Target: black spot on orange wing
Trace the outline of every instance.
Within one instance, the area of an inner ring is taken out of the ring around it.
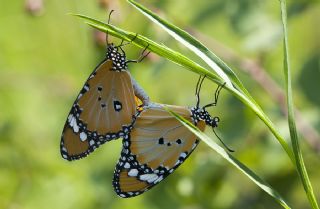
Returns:
[[[163,143],[164,145],[164,138],[162,136],[160,139],[159,137],[158,144],[162,145]]]
[[[120,112],[122,109],[122,103],[119,101],[114,101],[113,104],[114,109],[116,112]]]

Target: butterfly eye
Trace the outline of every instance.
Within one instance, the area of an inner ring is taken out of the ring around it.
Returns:
[[[220,122],[220,118],[218,117],[214,117],[213,119],[216,123]]]

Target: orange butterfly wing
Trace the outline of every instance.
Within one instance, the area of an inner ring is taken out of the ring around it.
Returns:
[[[90,76],[73,105],[64,128],[61,141],[61,153],[62,157],[68,160],[78,159],[84,157],[102,144],[113,139],[119,138],[128,132],[137,112],[136,101],[132,84],[131,77],[128,71],[119,71],[111,70],[113,64],[111,60],[107,59],[100,64]]]
[[[198,143],[197,137],[193,134],[174,117],[159,105],[153,104],[141,112],[134,124],[134,127],[129,135],[124,137],[123,143],[124,147],[115,171],[113,183],[116,193],[122,197],[130,197],[138,195],[149,189],[161,181],[176,169],[191,153]],[[172,106],[166,105],[173,111],[181,115],[192,123],[191,112],[187,107]],[[201,120],[197,125],[202,131],[205,127],[205,123]]]

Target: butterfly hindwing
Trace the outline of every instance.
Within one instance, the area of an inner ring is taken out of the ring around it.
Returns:
[[[193,134],[174,117],[164,109],[162,105],[154,104],[145,108],[138,117],[130,134],[125,136],[123,140],[123,148],[121,156],[115,170],[113,183],[116,193],[122,197],[130,197],[138,195],[151,188],[165,178],[184,162],[191,153],[198,143],[197,137]],[[186,107],[172,106],[167,105],[170,109],[192,122],[190,110]],[[196,125],[202,130],[204,130],[205,124],[201,121]]]
[[[63,131],[61,143],[61,151],[62,157],[68,160],[78,159],[84,157],[105,142],[123,136],[125,132],[128,132],[135,117],[137,109],[131,77],[128,71],[112,70],[113,62],[109,59],[105,59],[95,70],[90,76],[73,105]]]

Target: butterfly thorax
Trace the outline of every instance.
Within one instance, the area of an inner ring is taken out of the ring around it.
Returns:
[[[200,121],[204,121],[206,124],[206,125],[210,126],[214,128],[218,126],[219,118],[220,117],[212,117],[205,109],[197,107],[193,107],[192,109],[191,107],[192,118],[195,124],[196,124]]]
[[[117,50],[121,47],[114,46],[113,44],[108,44],[107,51],[107,56],[106,54],[107,59],[113,60],[112,61],[113,63],[112,70],[117,71],[122,71],[127,70],[126,55],[123,53],[121,53]]]

